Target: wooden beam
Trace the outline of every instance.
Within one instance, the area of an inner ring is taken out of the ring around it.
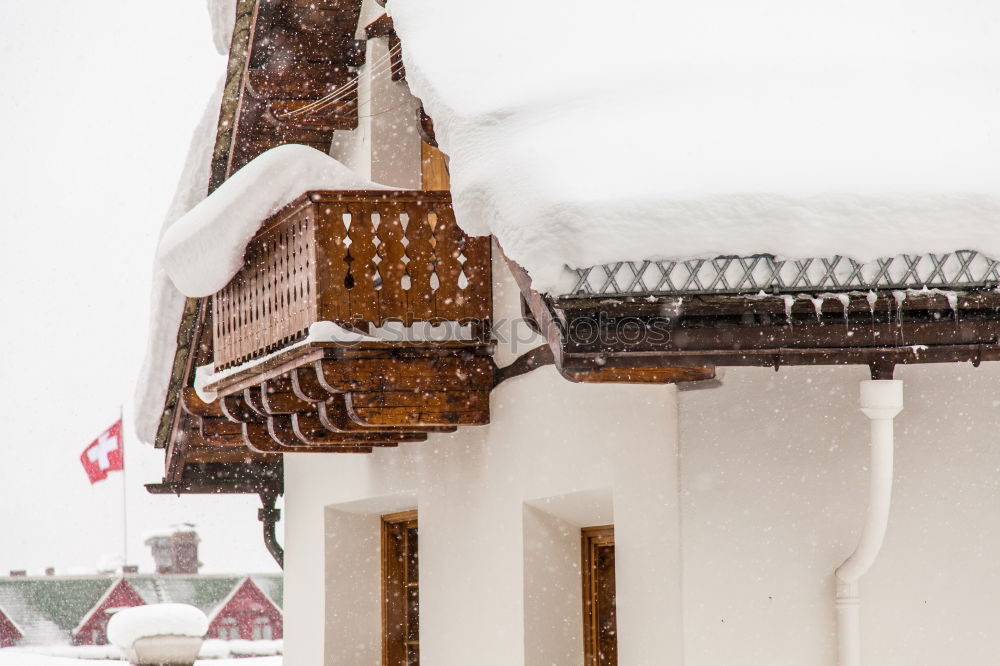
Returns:
[[[346,398],[347,411],[350,418],[360,425],[405,427],[427,425],[487,425],[489,421],[489,391],[464,391],[429,395],[427,401],[421,400],[420,394],[408,394],[403,392],[387,393],[349,393]]]
[[[285,446],[274,440],[269,431],[267,425],[252,423],[247,423],[242,425],[245,443],[250,450],[259,453],[291,453],[295,452],[302,453],[368,453],[372,450],[371,446],[360,446],[347,444],[314,446]]]
[[[384,426],[374,426],[358,423],[349,416],[346,400],[346,394],[338,394],[330,397],[330,399],[322,403],[317,403],[317,416],[321,424],[328,430],[335,433],[351,433],[377,431],[386,431]],[[405,430],[415,432],[440,433],[450,433],[458,429],[454,426],[408,426]]]

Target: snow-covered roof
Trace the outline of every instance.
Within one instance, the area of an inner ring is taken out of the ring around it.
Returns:
[[[274,580],[272,579],[254,578],[250,576],[246,576],[233,586],[230,592],[223,598],[217,602],[211,610],[206,612],[210,623],[214,623],[222,610],[226,608],[236,595],[247,586],[259,592],[266,601],[276,609],[280,611],[281,607],[279,603],[269,594],[267,590],[275,591]],[[280,580],[276,581],[280,584]]]
[[[154,441],[166,398],[177,346],[178,327],[185,305],[185,297],[172,283],[163,266],[154,261],[150,303],[149,330],[145,357],[136,386],[134,418],[136,431],[141,440],[151,443]],[[214,93],[207,102],[199,123],[193,132],[189,152],[174,196],[161,227],[161,233],[206,197],[224,80],[220,80]]]
[[[1000,255],[1000,85],[1000,5],[977,0],[890,2],[801,3],[795,0],[708,0],[699,3],[635,0],[619,13],[593,0],[567,5],[519,0],[498,4],[430,0],[420,3],[392,2],[388,5],[404,45],[408,82],[434,119],[439,144],[449,156],[455,215],[468,232],[495,234],[507,255],[528,269],[538,290],[555,290],[563,263],[578,268],[616,261],[768,253],[787,258],[842,255],[862,260],[901,254],[974,249]]]
[[[450,0],[388,3],[402,42],[408,83],[434,120],[439,145],[447,153],[457,222],[470,234],[494,234],[507,255],[528,270],[538,291],[564,293],[574,285],[572,269],[631,261],[773,255],[777,260],[837,256],[869,262],[881,257],[973,250],[1000,257],[1000,91],[1000,4],[980,0],[810,3],[793,0],[707,0],[697,3],[634,0],[616,12],[593,0],[566,5],[523,0],[492,4]],[[264,205],[254,197],[219,197],[167,234],[156,271],[149,350],[137,394],[137,432],[152,442],[164,407],[184,300],[165,272],[189,295],[211,294],[232,275],[253,223],[223,221],[225,241],[205,221],[230,218],[231,204]],[[201,125],[168,225],[204,198],[220,99],[215,97]],[[211,0],[214,18],[233,15],[232,0]],[[218,45],[229,39],[222,20],[215,20]],[[283,189],[265,177],[265,189]]]
[[[17,625],[22,634],[24,644],[56,644],[69,642],[73,632],[78,623],[113,585],[113,578],[94,576],[93,577],[21,578],[0,579],[0,610]]]
[[[69,643],[73,634],[79,630],[94,611],[123,579],[97,575],[84,576],[59,576],[0,578],[0,610],[21,630],[24,645],[55,645]],[[181,575],[134,574],[124,578],[146,604],[181,603],[193,606],[208,615],[235,592],[248,578],[279,610],[283,604],[283,583],[281,574],[255,574],[248,576],[208,574]]]

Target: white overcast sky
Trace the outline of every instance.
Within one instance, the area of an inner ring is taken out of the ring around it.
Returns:
[[[169,497],[148,495],[141,484],[160,480],[164,455],[136,440],[130,417],[132,394],[145,346],[152,259],[161,222],[183,164],[192,131],[226,63],[213,47],[205,0],[59,0],[52,2],[0,0],[0,221],[4,233],[0,244],[0,414],[0,575],[21,567],[38,574],[48,565],[63,571],[94,571],[103,557],[122,551],[122,489],[120,472],[91,488],[78,459],[83,448],[118,417],[119,406],[125,404],[130,561],[149,571],[153,563],[140,538],[143,532],[181,522],[195,522],[202,538],[201,557],[207,572],[276,571],[261,541],[257,497]]]

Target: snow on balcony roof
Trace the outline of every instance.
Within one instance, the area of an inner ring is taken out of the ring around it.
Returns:
[[[454,205],[459,222],[471,233],[494,233],[509,256],[527,268],[541,291],[556,287],[564,263],[577,268],[616,261],[768,253],[784,258],[842,255],[864,261],[901,254],[973,249],[1000,255],[1000,49],[1000,4],[975,0],[890,2],[801,3],[796,0],[708,0],[698,3],[637,0],[621,7],[592,1],[570,5],[519,0],[498,4],[432,0],[420,3],[392,2],[388,5],[404,45],[408,81],[434,119],[440,145],[450,156]]]
[[[206,297],[225,287],[242,266],[246,246],[265,220],[309,190],[386,190],[391,188],[365,180],[330,156],[308,146],[289,144],[268,150],[243,167],[167,229],[160,240],[157,257],[178,290],[190,297]]]

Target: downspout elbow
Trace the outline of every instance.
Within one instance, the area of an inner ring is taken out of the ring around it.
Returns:
[[[276,524],[280,519],[281,511],[275,507],[276,501],[276,493],[261,492],[260,495],[263,506],[258,511],[258,519],[263,523],[263,539],[267,549],[279,566],[283,569],[284,550],[277,540],[276,531]]]
[[[870,455],[870,470],[869,500],[866,519],[860,539],[853,553],[835,572],[839,582],[849,584],[854,583],[869,570],[874,563],[881,549],[887,529],[890,511],[893,482],[893,444],[892,421],[879,419],[871,422],[872,436]],[[875,430],[880,431],[877,437]]]
[[[870,419],[870,480],[867,516],[860,540],[855,550],[835,572],[837,580],[836,604],[838,631],[838,661],[841,666],[860,666],[860,591],[858,581],[872,566],[881,549],[888,525],[893,479],[893,454],[894,442],[893,419],[903,408],[902,381],[881,379],[862,382],[860,388],[860,409]]]

